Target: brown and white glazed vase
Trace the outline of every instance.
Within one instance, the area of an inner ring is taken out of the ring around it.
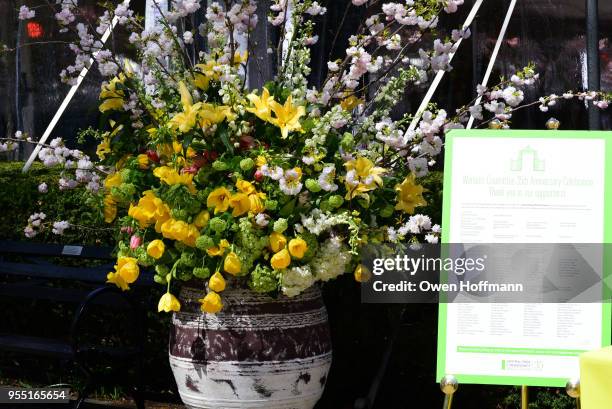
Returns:
[[[332,360],[331,340],[326,309],[319,288],[311,288],[294,298],[280,297],[276,299],[255,293],[248,289],[228,288],[223,293],[224,310],[217,314],[207,314],[200,311],[199,299],[203,297],[203,289],[186,286],[181,290],[180,298],[182,306],[181,311],[173,315],[169,347],[170,362],[182,401],[190,409],[262,408],[271,409],[312,409],[322,395]]]

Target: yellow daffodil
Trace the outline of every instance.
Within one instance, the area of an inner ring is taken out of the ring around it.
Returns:
[[[210,214],[208,211],[204,210],[199,213],[196,217],[193,222],[195,226],[201,229],[207,226],[208,223],[210,219]]]
[[[293,105],[292,96],[289,96],[283,106],[274,100],[270,104],[272,110],[275,115],[270,122],[279,127],[283,138],[287,138],[289,132],[294,131],[302,130],[299,120],[306,112],[304,106],[299,106]]]
[[[207,198],[207,207],[214,208],[214,214],[225,212],[229,207],[231,194],[227,188],[223,187],[219,187],[210,193]]]
[[[219,244],[218,246],[214,246],[208,249],[207,250],[207,254],[211,256],[222,256],[227,248],[231,245],[229,243],[226,239],[222,239]]]
[[[286,247],[287,241],[286,237],[281,233],[275,232],[273,232],[269,237],[270,248],[275,254]]]
[[[158,305],[158,312],[179,312],[181,308],[181,305],[179,301],[175,296],[168,292],[160,298]]]
[[[123,110],[125,92],[121,90],[119,84],[123,84],[126,78],[122,73],[117,77],[115,77],[101,87],[99,98],[102,102],[99,107],[99,111],[103,113],[110,110]]]
[[[357,282],[365,282],[369,281],[371,277],[371,273],[370,272],[364,265],[360,264],[359,264],[354,271],[354,277]]]
[[[224,261],[224,271],[234,276],[240,273],[241,269],[241,263],[239,258],[236,253],[232,251],[226,257]]]
[[[361,157],[345,163],[347,173],[345,177],[345,183],[347,192],[346,199],[351,199],[382,186],[383,182],[381,175],[387,171],[383,168],[379,167],[375,167],[373,163],[368,159],[364,157]]]
[[[234,193],[230,198],[230,205],[233,209],[232,214],[233,217],[238,217],[248,212],[249,212],[250,208],[251,202],[248,195],[244,193]]]
[[[428,205],[422,195],[425,189],[420,185],[416,184],[415,180],[415,176],[412,172],[403,182],[395,187],[397,194],[397,203],[395,207],[396,210],[400,210],[409,214],[413,214],[416,207]]]
[[[209,280],[209,288],[213,291],[219,293],[225,290],[226,286],[226,282],[225,280],[219,271],[216,271]]]
[[[291,255],[292,256],[297,259],[302,259],[308,248],[306,241],[299,237],[293,239],[289,241],[288,248]]]
[[[172,117],[169,122],[170,126],[182,133],[185,133],[191,130],[196,124],[199,112],[202,104],[199,102],[193,105],[193,100],[191,95],[184,82],[180,81],[179,84],[179,90],[181,97],[181,101],[183,108],[183,112],[177,114]]]
[[[160,178],[160,180],[169,185],[174,185],[178,184],[183,185],[187,187],[191,193],[195,193],[196,189],[193,183],[193,179],[194,175],[189,173],[180,173],[173,168],[166,166],[162,166],[155,169],[153,173],[156,177]]]
[[[221,298],[215,291],[211,291],[203,298],[198,301],[201,303],[201,311],[208,313],[217,313],[222,310],[223,306]]]
[[[284,269],[289,266],[291,262],[291,258],[290,254],[287,249],[282,249],[282,250],[273,255],[271,259],[271,265],[275,270],[279,270]]]
[[[164,253],[165,249],[165,245],[163,241],[158,239],[157,239],[150,242],[147,247],[147,254],[155,259],[157,259],[161,258]]]
[[[117,213],[117,206],[115,201],[110,194],[104,196],[104,207],[103,211],[104,217],[104,221],[107,223],[111,223],[115,220]]]
[[[246,108],[246,112],[247,111],[252,113],[264,121],[271,121],[271,105],[274,101],[274,97],[270,95],[268,89],[264,87],[262,91],[261,97],[260,97],[253,93],[247,95],[247,99],[255,106],[251,108]]]
[[[181,220],[177,220],[171,218],[162,224],[161,228],[161,232],[164,238],[178,241],[182,241],[187,238],[189,227],[187,223]]]
[[[109,272],[107,275],[107,280],[106,282],[110,284],[114,284],[123,291],[125,291],[129,290],[129,286],[128,284],[121,276],[118,272]]]

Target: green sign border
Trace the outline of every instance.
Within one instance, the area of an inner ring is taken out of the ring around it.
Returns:
[[[605,139],[604,218],[604,244],[612,243],[612,132],[590,131],[558,131],[510,130],[453,130],[446,135],[445,150],[443,192],[442,235],[442,243],[448,243],[450,235],[450,226],[451,182],[454,139],[464,137],[501,138],[576,139]],[[543,386],[551,387],[564,387],[568,379],[560,378],[476,375],[460,374],[451,374],[456,377],[459,383],[470,384]],[[439,303],[437,364],[437,378],[438,382],[446,373],[447,303]],[[612,306],[609,301],[602,303],[602,334],[601,347],[612,345]],[[612,255],[604,252],[604,274],[607,278],[612,272]],[[610,294],[604,293],[604,300],[610,300]],[[552,350],[541,355],[550,355]],[[558,354],[563,357],[568,354]]]

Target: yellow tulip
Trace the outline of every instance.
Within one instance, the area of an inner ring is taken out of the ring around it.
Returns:
[[[269,91],[264,87],[262,91],[261,97],[260,97],[253,93],[246,96],[249,100],[254,106],[253,108],[246,108],[246,111],[251,112],[264,121],[271,121],[271,109],[270,105],[274,102],[274,97],[270,95]]]
[[[269,237],[269,241],[271,250],[275,253],[276,253],[285,248],[287,241],[286,237],[282,234],[277,232],[273,232]]]
[[[113,222],[116,217],[117,213],[117,208],[116,203],[110,194],[104,197],[104,207],[103,211],[104,217],[104,222],[109,223]]]
[[[201,303],[201,311],[208,313],[215,313],[220,312],[223,307],[220,295],[215,292],[211,291],[203,298],[198,301]]]
[[[283,106],[274,100],[270,104],[275,116],[270,122],[279,127],[280,128],[283,139],[287,138],[289,132],[293,131],[302,130],[299,119],[306,114],[305,107],[303,106],[297,106],[293,105],[292,96],[289,96]]]
[[[209,280],[209,288],[214,291],[218,293],[219,293],[225,290],[226,286],[226,282],[222,275],[217,270]]]
[[[207,207],[214,208],[215,214],[225,212],[229,207],[231,194],[227,188],[223,187],[219,187],[210,193],[207,199]]]
[[[241,264],[240,260],[235,252],[231,251],[226,257],[224,261],[224,271],[234,276],[240,273],[241,269]]]
[[[174,185],[179,184],[184,185],[193,193],[197,192],[193,183],[193,174],[186,173],[180,174],[176,169],[165,166],[156,168],[153,172],[154,176],[158,177],[160,180],[169,185]]]
[[[196,226],[191,224],[192,225],[188,225],[187,236],[181,241],[185,244],[190,247],[195,247],[197,238],[200,236],[199,230]]]
[[[264,201],[263,201],[266,197],[265,193],[256,193],[249,195],[250,205],[250,212],[254,214],[262,213],[265,209],[265,205]]]
[[[207,226],[208,223],[210,218],[210,215],[208,211],[204,210],[199,213],[194,220],[194,225],[199,228],[201,229]]]
[[[175,312],[179,312],[181,308],[181,305],[179,301],[175,296],[168,292],[160,298],[158,305],[158,312],[169,312],[173,311]]]
[[[163,241],[158,239],[157,239],[150,242],[147,247],[147,254],[155,259],[157,259],[161,258],[165,250],[165,245]]]
[[[244,193],[237,193],[232,195],[230,199],[230,205],[233,209],[232,216],[237,217],[247,213],[250,209],[251,202],[248,195]]]
[[[359,264],[354,271],[354,277],[357,282],[361,282],[361,283],[369,281],[371,277],[371,273],[370,272],[364,265],[360,264]]]
[[[290,253],[293,257],[298,259],[302,259],[308,248],[306,241],[299,237],[289,241],[288,248]]]
[[[149,160],[147,155],[145,154],[139,154],[137,157],[137,161],[140,169],[148,169]]]
[[[283,249],[275,254],[271,259],[271,265],[275,270],[279,270],[284,269],[290,265],[291,261],[290,254],[287,249]]]
[[[396,210],[400,210],[409,214],[413,214],[416,207],[428,205],[422,195],[425,189],[420,185],[416,184],[415,179],[415,175],[411,173],[403,182],[395,187],[397,194],[397,203],[395,207]]]
[[[104,182],[104,187],[108,190],[109,190],[113,187],[117,187],[117,186],[121,185],[122,181],[121,173],[117,172],[107,176]]]
[[[125,291],[129,290],[129,286],[126,281],[122,278],[120,274],[116,272],[109,272],[107,275],[107,281],[105,282],[109,283],[114,284],[123,291]]]
[[[207,254],[211,256],[222,256],[227,248],[231,245],[229,243],[226,239],[222,239],[219,244],[220,245],[212,247],[208,249],[207,250]]]
[[[137,259],[130,257],[120,257],[117,262],[115,266],[116,271],[127,284],[130,284],[136,281],[139,275],[139,267],[137,263]]]
[[[257,191],[256,190],[252,183],[244,180],[238,180],[236,183],[236,188],[241,192],[249,195],[254,193]]]

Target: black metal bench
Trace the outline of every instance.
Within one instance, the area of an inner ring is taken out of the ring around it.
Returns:
[[[0,320],[0,351],[22,355],[48,356],[76,366],[85,377],[85,382],[73,407],[78,408],[96,386],[110,383],[117,385],[119,381],[127,383],[138,408],[144,408],[141,379],[141,365],[144,341],[145,317],[141,303],[129,292],[124,294],[114,286],[105,284],[107,273],[113,270],[114,261],[109,248],[18,242],[0,241],[0,296],[3,302],[22,299],[61,304],[76,308],[62,338],[16,333]],[[106,327],[110,324],[104,320],[104,325],[96,325],[97,312],[116,315],[126,327],[120,334],[98,334],[99,327]],[[102,265],[90,267],[63,265],[70,259],[95,260]],[[153,275],[144,271],[133,287],[149,286],[153,285]],[[104,367],[105,371],[100,371],[99,367]],[[117,343],[117,338],[121,338],[121,342]]]

